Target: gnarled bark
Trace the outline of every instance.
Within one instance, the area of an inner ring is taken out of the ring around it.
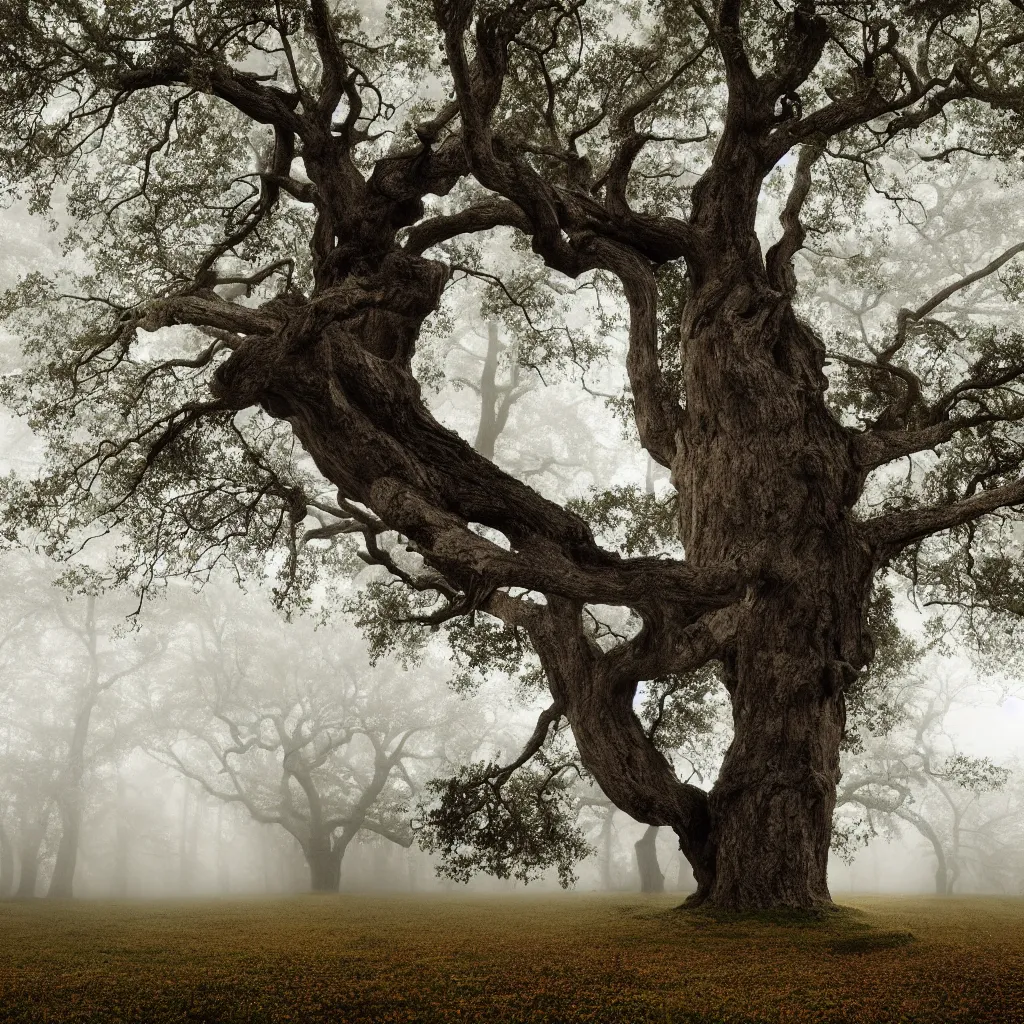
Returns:
[[[746,263],[723,264],[690,301],[683,327],[687,431],[672,471],[680,496],[681,534],[690,558],[706,563],[732,556],[752,583],[749,610],[723,654],[724,679],[732,700],[734,736],[709,799],[716,876],[706,899],[721,907],[815,906],[829,901],[826,868],[845,714],[843,690],[869,658],[872,650],[864,626],[871,576],[877,566],[850,513],[863,484],[852,461],[848,436],[826,409],[822,343],[793,315],[788,296],[768,287],[758,251]]]

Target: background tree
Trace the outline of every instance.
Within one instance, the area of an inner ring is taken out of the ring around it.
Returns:
[[[880,822],[908,824],[928,843],[935,860],[935,891],[943,896],[952,893],[968,861],[980,864],[991,827],[1002,821],[1005,808],[986,807],[985,795],[1003,790],[1010,778],[1009,770],[986,757],[970,756],[959,749],[947,730],[958,708],[968,697],[969,679],[956,683],[933,667],[928,675],[906,681],[901,698],[898,720],[869,746],[846,771],[838,796],[838,806],[854,808],[862,813],[865,826],[873,833]]]
[[[59,585],[53,567],[37,559],[8,557],[3,564],[4,613],[18,624],[10,631],[4,716],[8,747],[5,767],[10,776],[21,823],[21,877],[19,895],[34,895],[41,851],[52,829],[57,846],[48,888],[50,897],[70,898],[89,786],[101,765],[116,759],[119,740],[114,722],[118,685],[141,671],[161,650],[153,634],[133,631],[126,617],[134,605],[130,597],[100,596],[93,592],[75,594]],[[102,716],[100,735],[95,734],[96,716]]]
[[[108,599],[100,604],[100,611],[106,613],[107,623],[97,620],[97,606],[99,599],[95,593],[87,593],[73,605],[56,603],[57,618],[65,636],[77,643],[84,655],[83,676],[77,685],[72,708],[72,729],[67,741],[64,762],[57,785],[57,801],[61,827],[60,839],[47,895],[54,898],[71,898],[78,854],[85,797],[84,786],[89,754],[90,726],[101,700],[117,685],[149,668],[166,647],[150,632],[117,638],[116,627],[125,628],[126,602]],[[119,737],[115,734],[106,745],[93,744],[92,758],[115,758]]]
[[[45,528],[57,549],[77,546],[85,529],[119,532],[119,575],[146,587],[159,572],[205,574],[226,557],[243,569],[278,572],[281,600],[310,592],[299,538],[311,507],[334,518],[310,529],[361,532],[367,551],[415,595],[427,625],[469,615],[493,642],[509,633],[538,656],[553,700],[520,758],[453,778],[442,808],[501,805],[501,791],[530,793],[531,823],[558,836],[559,779],[544,745],[566,719],[582,765],[610,798],[640,822],[674,829],[699,885],[693,901],[733,908],[828,904],[826,869],[848,690],[874,655],[868,623],[873,583],[887,568],[922,582],[932,600],[980,606],[974,625],[1020,610],[1016,527],[1021,501],[1021,338],[996,324],[951,343],[940,328],[945,301],[1010,262],[1023,243],[990,252],[970,272],[918,297],[868,339],[824,338],[796,313],[793,259],[806,239],[801,213],[823,195],[833,214],[861,215],[878,166],[915,148],[1013,158],[1019,147],[1021,9],[1012,1],[899,5],[650,0],[635,7],[636,31],[620,36],[618,4],[565,0],[510,4],[401,0],[366,28],[355,10],[320,0],[142,9],[22,0],[0,14],[0,156],[7,176],[44,208],[54,180],[64,179],[88,271],[68,287],[30,276],[7,304],[30,353],[27,372],[7,382],[10,399],[49,440],[48,468],[38,481],[9,489],[11,529]],[[671,473],[684,556],[623,555],[598,541],[588,521],[488,461],[430,414],[414,373],[417,337],[459,266],[480,267],[463,235],[510,228],[554,276],[617,291],[628,310],[627,397],[640,444]],[[633,710],[641,682],[692,673],[715,661],[732,705],[734,735],[711,793],[680,780]],[[765,249],[756,229],[764,184],[777,166],[788,177],[777,239]],[[595,604],[626,607],[640,628],[620,638],[601,633],[586,613]],[[659,305],[678,308],[682,343],[674,352],[659,342]],[[922,473],[892,478],[883,467],[930,450]],[[469,814],[462,839],[481,844],[503,837]],[[377,542],[391,533],[412,551],[402,562]],[[832,394],[823,368],[830,355],[844,357]]]
[[[311,888],[318,891],[338,891],[343,855],[357,835],[370,833],[407,848],[412,842],[412,806],[432,765],[443,763],[446,734],[453,732],[456,700],[447,695],[434,665],[407,671],[381,662],[373,672],[363,659],[358,639],[339,630],[317,632],[309,622],[281,623],[271,610],[222,596],[220,602],[208,597],[196,606],[177,638],[178,657],[152,701],[153,741],[149,749],[159,759],[198,784],[213,800],[241,806],[258,823],[281,826],[298,842],[309,867]],[[459,701],[468,720],[471,707]]]

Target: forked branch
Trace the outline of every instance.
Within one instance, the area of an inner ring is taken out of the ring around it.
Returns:
[[[992,275],[1019,253],[1024,251],[1024,241],[1011,247],[978,270],[970,273],[940,290],[916,309],[902,308],[897,314],[895,338],[892,343],[876,355],[879,363],[886,363],[905,346],[910,325],[919,322],[956,293],[983,279]]]

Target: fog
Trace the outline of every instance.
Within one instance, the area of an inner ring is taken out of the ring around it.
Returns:
[[[71,576],[39,555],[10,551],[0,563],[3,683],[0,692],[0,787],[4,856],[0,885],[6,894],[132,899],[298,893],[313,889],[348,892],[544,892],[559,888],[557,871],[539,862],[524,883],[506,863],[495,878],[477,861],[456,878],[425,839],[424,822],[438,795],[430,780],[451,777],[466,764],[506,760],[527,741],[538,704],[536,691],[460,665],[435,639],[413,652],[377,651],[343,611],[280,615],[267,592],[218,576],[200,588],[174,583],[139,604],[134,594],[100,588],[90,576]],[[934,892],[939,849],[948,873],[947,891],[1020,893],[1024,884],[1024,824],[1019,736],[1024,705],[1009,678],[978,678],[968,659],[930,656],[902,682],[903,718],[846,753],[837,820],[851,823],[849,842],[831,858],[830,883],[834,892]],[[657,880],[641,875],[638,843],[651,832],[618,810],[583,776],[567,792],[566,813],[586,848],[573,868],[578,891],[693,891],[693,875],[669,828],[654,832]],[[675,741],[676,766],[710,783],[730,734],[722,696],[713,687],[698,697],[704,718],[689,713],[690,732]],[[880,804],[877,784],[859,804],[857,781],[866,772],[908,789],[906,801]],[[929,757],[934,779],[915,760]]]
[[[567,729],[557,733],[546,756],[563,771],[552,854],[519,847],[496,856],[445,837],[443,785],[471,765],[508,764],[526,744],[546,700],[536,656],[468,640],[408,594],[396,599],[389,576],[423,567],[394,532],[367,533],[343,517],[308,457],[293,444],[289,467],[317,494],[290,545],[243,541],[188,554],[186,572],[151,542],[157,520],[52,542],[10,509],[0,576],[0,895],[140,898],[196,897],[324,891],[363,892],[552,891],[563,882],[581,891],[693,890],[693,876],[669,827],[654,832],[616,809],[581,767]],[[861,720],[851,716],[829,874],[832,892],[935,892],[940,869],[946,893],[1024,893],[1024,698],[1012,638],[987,646],[961,631],[954,613],[922,604],[902,577],[892,582],[895,620],[918,649],[872,691]],[[576,502],[608,546],[631,553],[638,527],[625,512],[600,506],[600,495],[614,493],[669,504],[673,486],[624,423],[627,332],[621,299],[562,282],[533,302],[539,264],[501,230],[489,236],[472,270],[454,274],[444,309],[428,321],[415,360],[431,413],[488,459],[556,502]],[[964,267],[978,264],[1020,220],[1024,187],[1001,179],[981,160],[915,169],[906,191],[920,219],[872,194],[856,217],[837,217],[834,269],[810,246],[796,261],[801,307],[833,332],[870,335]],[[642,684],[635,707],[681,777],[709,790],[731,737],[728,699],[717,675],[689,681],[684,700]],[[0,212],[0,288],[14,287],[43,272],[66,284],[91,269],[85,252],[61,244],[71,221],[62,184],[55,190],[49,223],[17,199]],[[12,406],[0,411],[0,471],[28,480],[46,465],[42,428]],[[992,279],[964,292],[954,312],[961,322],[1018,326],[1013,279]],[[779,236],[778,213],[795,164],[787,157],[766,183],[757,226],[764,249]],[[589,605],[595,643],[611,644],[633,630],[624,608]],[[144,356],[171,358],[188,330],[173,325],[139,333]],[[17,380],[31,363],[15,324],[1,338],[4,379]],[[916,464],[892,467],[890,477],[924,478],[931,456],[924,451]],[[657,854],[645,878],[637,845],[646,838]],[[268,416],[246,412],[235,422],[270,431]],[[872,508],[890,482],[882,471],[864,503]],[[679,544],[659,538],[650,550],[679,555]],[[507,537],[481,526],[478,532],[508,549]]]
[[[431,632],[396,638],[358,604],[379,579],[330,536],[330,520],[311,508],[306,530],[321,529],[330,540],[306,542],[334,560],[310,585],[307,606],[287,616],[274,611],[269,585],[225,572],[204,573],[206,584],[170,579],[148,589],[111,587],[104,574],[113,538],[92,541],[73,565],[56,565],[41,554],[10,552],[0,564],[0,602],[3,617],[0,740],[0,825],[4,851],[0,894],[167,898],[329,891],[523,893],[558,889],[559,875],[550,864],[536,863],[517,878],[515,864],[503,863],[497,878],[478,860],[454,878],[424,838],[423,817],[438,798],[429,781],[452,777],[465,763],[510,760],[528,737],[541,704],[535,680],[478,667]],[[829,877],[833,892],[935,892],[937,841],[957,892],[1024,893],[1024,781],[1020,772],[1024,711],[1018,678],[959,650],[954,642],[907,671],[918,680],[891,732],[844,754],[844,782],[874,770],[903,786],[898,804],[927,819],[936,841],[879,802],[840,804],[836,819],[849,827],[846,846],[831,855]],[[667,494],[666,474],[625,442],[605,397],[623,385],[620,329],[590,341],[608,354],[580,374],[554,360],[545,372],[532,368],[507,329],[480,313],[481,290],[468,281],[458,296],[459,321],[439,324],[421,348],[421,359],[450,381],[430,398],[436,415],[502,465],[557,498],[585,495],[601,481]],[[565,813],[581,844],[570,884],[582,891],[693,890],[693,876],[669,828],[654,834],[659,879],[641,878],[636,845],[649,830],[610,805],[593,783],[577,776],[566,796]],[[670,754],[680,773],[710,787],[731,732],[721,687],[700,691]],[[69,273],[55,233],[17,204],[2,213],[7,245],[0,282],[10,285],[34,270]],[[962,778],[949,777],[941,794],[920,764],[914,716],[946,685],[948,710],[929,726],[933,766],[967,758]],[[23,419],[3,413],[1,469],[28,475],[41,465],[42,447]],[[569,293],[550,314],[588,335],[588,301]],[[923,638],[927,618],[903,597],[897,610],[907,634]],[[374,777],[374,757],[387,759],[408,732],[408,747],[380,779]],[[324,803],[320,819],[339,822],[319,837],[310,822],[310,800]],[[4,349],[8,374],[21,364],[17,337],[7,334]],[[334,844],[336,865],[313,865],[323,843]],[[499,244],[487,257],[497,266],[510,256]],[[594,610],[614,626],[617,609]]]

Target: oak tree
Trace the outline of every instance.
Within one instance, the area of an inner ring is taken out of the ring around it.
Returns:
[[[59,190],[85,267],[70,284],[30,276],[6,302],[28,360],[6,391],[50,442],[46,473],[8,491],[10,529],[45,528],[59,549],[100,531],[119,545],[119,574],[147,585],[160,575],[209,572],[220,561],[279,571],[282,600],[308,584],[314,540],[349,532],[413,594],[428,626],[465,617],[540,661],[552,700],[516,767],[542,752],[548,732],[567,720],[583,766],[617,806],[642,823],[673,829],[699,883],[693,902],[739,908],[828,905],[826,866],[848,692],[872,661],[871,591],[885,571],[922,572],[937,599],[968,600],[994,617],[1020,610],[1019,534],[1024,341],[991,323],[948,338],[942,304],[980,278],[997,274],[1024,246],[1016,241],[901,309],[872,335],[831,337],[800,314],[794,261],[810,226],[821,235],[862,211],[878,170],[892,161],[968,155],[1010,162],[1021,145],[1023,5],[1016,0],[914,2],[779,0],[397,0],[368,14],[330,0],[181,0],[171,5],[13,0],[0,11],[0,156],[5,176],[42,210]],[[589,521],[498,467],[431,415],[417,379],[417,338],[459,265],[478,269],[468,236],[509,235],[556,279],[619,289],[628,317],[628,405],[641,445],[671,474],[679,550],[627,556],[598,541]],[[680,780],[633,710],[641,682],[684,676],[714,661],[732,703],[734,736],[711,792]],[[764,247],[757,229],[772,174],[786,183],[777,240]],[[625,607],[636,627],[617,636],[592,628],[592,606]],[[931,451],[922,474],[895,477],[885,466]]]
[[[395,664],[379,663],[373,671],[351,629],[315,630],[309,621],[284,622],[265,604],[242,602],[231,588],[202,595],[182,617],[168,659],[146,689],[150,724],[144,746],[155,759],[199,786],[204,794],[225,805],[237,805],[258,823],[280,827],[296,841],[306,861],[313,891],[338,891],[344,856],[354,840],[378,837],[406,848],[413,844],[412,809],[431,769],[445,764],[446,748],[454,738],[456,712],[470,723],[471,708],[446,691],[436,665],[405,671]]]
[[[956,711],[971,699],[971,680],[953,681],[932,663],[930,671],[906,679],[899,695],[897,713],[887,729],[863,748],[846,770],[838,793],[837,806],[856,815],[865,835],[902,825],[914,830],[928,845],[935,862],[935,892],[940,895],[949,895],[966,874],[983,885],[993,883],[1010,859],[1011,844],[1000,845],[999,825],[1012,823],[1018,810],[1012,801],[1011,770],[987,757],[966,754],[947,730],[956,717]],[[1010,801],[990,799],[1005,789],[1009,790]]]

